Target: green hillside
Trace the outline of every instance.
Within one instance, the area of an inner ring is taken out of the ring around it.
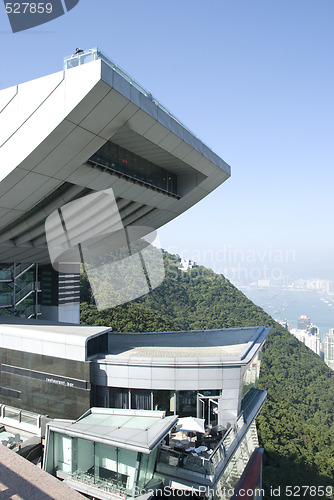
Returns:
[[[273,327],[263,350],[260,380],[261,387],[268,391],[267,403],[257,420],[260,442],[265,449],[263,479],[266,495],[270,498],[270,487],[303,485],[318,486],[334,485],[334,371],[330,370],[320,358],[277,323],[259,307],[254,305],[246,296],[221,275],[203,267],[184,273],[178,270],[176,257],[165,253],[166,278],[163,283],[149,294],[128,304],[99,312],[93,304],[87,278],[82,278],[81,292],[84,299],[81,310],[81,322],[87,324],[112,326],[114,331],[126,332],[133,331],[156,331],[221,328],[263,325]],[[318,498],[319,494],[304,494],[301,490],[297,496],[304,498]]]

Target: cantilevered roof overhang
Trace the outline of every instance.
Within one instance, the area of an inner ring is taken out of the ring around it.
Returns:
[[[230,176],[230,167],[158,103],[151,95],[144,92],[128,78],[105,60],[97,60],[0,91],[0,262],[49,262],[44,225],[46,217],[63,205],[92,192],[112,188],[124,226],[131,224],[151,227],[157,229],[202,199]],[[108,140],[176,175],[178,183],[178,196],[174,196],[127,176],[122,176],[91,162],[91,158]]]

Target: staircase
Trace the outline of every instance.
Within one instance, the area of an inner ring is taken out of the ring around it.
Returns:
[[[40,313],[37,303],[37,295],[40,290],[40,283],[36,279],[38,269],[36,264],[25,263],[21,264],[14,264],[7,268],[0,269],[0,315],[13,315],[28,318],[37,317]]]

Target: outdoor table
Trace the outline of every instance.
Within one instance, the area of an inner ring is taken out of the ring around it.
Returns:
[[[207,446],[202,445],[196,448],[195,449],[196,452],[199,453],[206,451],[208,449]]]

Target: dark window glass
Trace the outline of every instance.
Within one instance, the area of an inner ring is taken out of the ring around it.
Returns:
[[[105,334],[95,337],[92,339],[88,340],[87,345],[87,357],[89,357],[95,355],[99,353],[104,353],[108,351],[108,333],[105,333]]]
[[[156,410],[166,411],[166,415],[171,415],[175,413],[175,395],[174,391],[164,390],[154,390],[153,393],[153,409]]]
[[[152,409],[151,400],[151,391],[149,390],[140,390],[136,389],[138,390],[131,390],[131,409],[139,409],[150,410]]]
[[[129,407],[129,391],[128,389],[118,388],[110,388],[109,393],[109,406],[112,408],[117,408],[128,409]]]
[[[181,416],[197,416],[197,391],[177,391],[177,408],[176,413]]]
[[[91,161],[120,173],[131,177],[173,194],[177,195],[177,176],[147,160],[109,141],[108,140],[90,159]]]

